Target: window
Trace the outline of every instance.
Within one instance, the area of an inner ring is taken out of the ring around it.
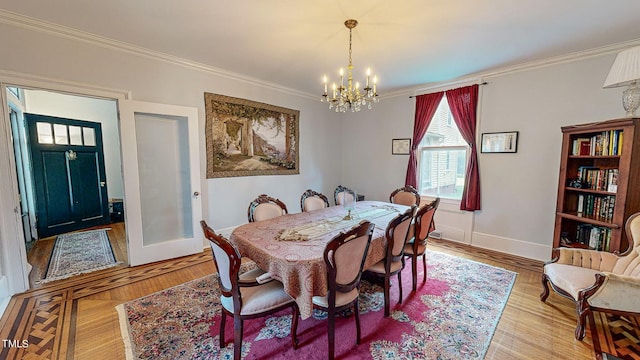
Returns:
[[[61,124],[54,124],[46,122],[36,122],[36,129],[39,144],[53,144],[64,145],[96,146],[95,132],[94,128],[73,126]]]
[[[440,103],[426,133],[421,142],[418,150],[419,162],[419,190],[421,195],[461,200],[465,177],[469,147],[461,135],[452,117],[445,95]]]

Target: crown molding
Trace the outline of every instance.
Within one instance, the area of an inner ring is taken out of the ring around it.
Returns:
[[[446,90],[451,88],[469,85],[473,83],[478,83],[491,78],[537,69],[599,57],[619,52],[627,48],[640,45],[640,39],[637,39],[629,41],[613,44],[583,51],[575,52],[563,55],[530,62],[503,67],[489,71],[479,72],[445,82],[429,83],[397,92],[400,93],[414,95],[418,95],[436,91]]]
[[[87,43],[109,49],[165,62],[194,70],[227,78],[297,96],[310,99],[317,100],[317,96],[309,93],[306,93],[274,83],[261,80],[256,78],[214,67],[201,63],[160,52],[104,37],[99,36],[71,28],[18,14],[0,9],[0,22],[19,27],[44,33],[51,35]]]
[[[51,23],[0,9],[0,22],[56,36],[83,42],[110,49],[165,62],[203,72],[282,92],[288,94],[313,100],[317,100],[317,95],[282,86],[276,83],[268,82],[252,77],[160,52],[92,34],[60,25]],[[401,89],[382,95],[380,99],[391,98],[399,96],[416,95],[478,82],[482,79],[486,79],[560,64],[573,62],[618,52],[626,48],[640,45],[640,39],[628,41],[544,59],[471,74],[444,82],[428,83]]]

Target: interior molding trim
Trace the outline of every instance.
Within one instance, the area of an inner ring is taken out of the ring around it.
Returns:
[[[131,99],[131,92],[126,90],[112,89],[88,84],[69,81],[45,77],[0,69],[0,81],[5,85],[17,86],[23,88],[29,88],[54,91],[75,95],[88,96],[86,95],[111,99]]]
[[[104,37],[99,36],[71,28],[29,17],[0,9],[0,22],[15,26],[77,41],[79,41],[102,47],[156,60],[207,73],[267,88],[288,94],[313,100],[317,100],[317,95],[302,92],[276,84],[211,66],[175,56]]]
[[[477,232],[473,232],[470,245],[476,247],[492,250],[517,256],[541,261],[545,262],[550,260],[550,256],[552,252],[552,247],[549,245],[543,245],[505,237]]]
[[[627,48],[640,45],[640,39],[613,44],[592,49],[539,60],[500,68],[489,71],[474,73],[464,77],[445,82],[428,83],[414,88],[411,90],[394,93],[394,95],[402,93],[406,95],[418,95],[470,85],[490,78],[508,75],[526,71],[538,69],[561,64],[585,60],[592,58],[616,53]]]

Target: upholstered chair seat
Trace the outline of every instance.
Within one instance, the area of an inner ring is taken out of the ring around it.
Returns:
[[[385,266],[385,261],[384,259],[366,269],[368,270],[367,271],[378,274],[385,274],[386,271]],[[399,261],[392,261],[390,264],[389,270],[392,272],[396,272],[401,270],[402,269],[404,264],[403,265],[402,261],[398,260]]]
[[[414,244],[415,240],[411,239],[405,246],[404,251],[405,255],[409,255],[412,256],[416,255],[419,256],[425,253],[426,249],[426,243],[420,242],[418,242],[415,246],[415,247],[417,251],[414,251]]]
[[[349,292],[345,293],[340,292],[336,293],[335,306],[337,307],[341,307],[351,303],[360,295],[358,289],[354,289]],[[324,296],[313,296],[313,304],[321,307],[328,308],[329,306],[328,294]]]
[[[542,277],[543,292],[540,296],[541,300],[545,302],[549,294],[549,285],[557,293],[576,302],[577,324],[574,337],[580,341],[585,335],[585,329],[586,317],[593,311],[598,311],[624,315],[627,314],[640,315],[640,258],[640,212],[630,216],[626,222],[625,229],[631,246],[624,254],[620,255],[603,251],[563,247],[556,249],[558,256],[544,265],[544,271]]]
[[[284,290],[282,283],[275,281],[270,282],[259,286],[251,287],[240,287],[240,296],[242,299],[242,306],[240,310],[240,316],[252,315],[270,312],[276,309],[282,308],[283,305],[291,305],[292,299]],[[221,296],[221,305],[230,313],[234,313],[233,296]]]

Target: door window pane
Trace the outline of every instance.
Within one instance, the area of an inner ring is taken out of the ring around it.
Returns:
[[[81,127],[77,126],[69,126],[69,130],[70,144],[73,145],[81,145],[83,144],[82,139]]]
[[[95,132],[93,128],[91,128],[83,127],[84,143],[85,146],[95,146],[96,144],[95,136]]]
[[[53,124],[54,133],[55,137],[55,143],[58,144],[65,145],[69,144],[67,132],[67,127],[66,125],[58,124]]]
[[[188,138],[188,122],[186,118],[151,114],[136,113],[135,118],[137,150],[140,184],[144,184],[140,189],[143,235],[143,245],[147,246],[193,237],[192,200]],[[156,139],[162,139],[161,143]]]
[[[53,144],[53,135],[51,125],[50,123],[42,122],[37,122],[36,125],[37,134],[38,142],[42,144]]]

